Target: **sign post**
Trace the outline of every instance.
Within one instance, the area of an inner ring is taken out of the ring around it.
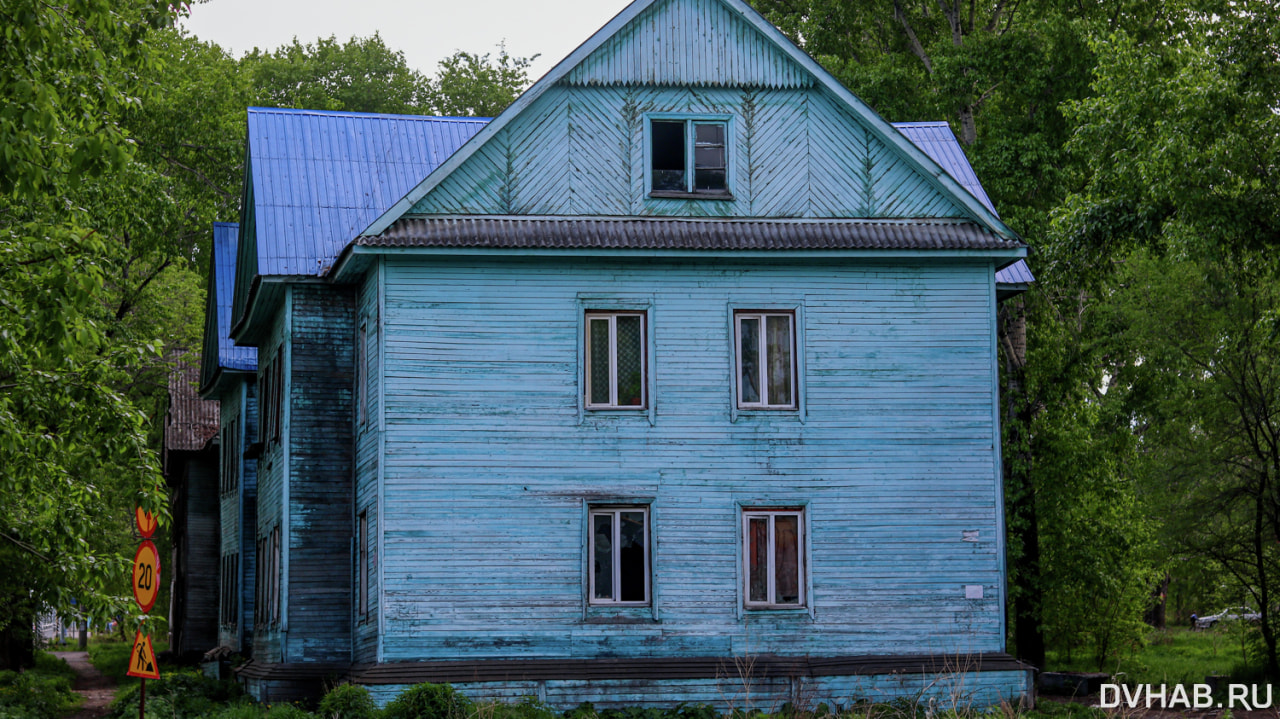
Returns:
[[[143,613],[149,613],[154,606],[160,588],[160,565],[158,551],[151,539],[158,526],[157,518],[139,507],[135,511],[135,522],[142,540],[135,555],[132,576],[132,588],[135,600]],[[144,719],[146,695],[146,679],[159,679],[159,673],[151,638],[139,629],[136,634],[126,675],[137,677],[141,679],[139,714],[139,719]]]

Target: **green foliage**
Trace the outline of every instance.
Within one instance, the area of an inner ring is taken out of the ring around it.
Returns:
[[[264,719],[314,719],[315,715],[294,704],[289,703],[273,704],[264,715]]]
[[[219,711],[221,706],[242,700],[243,690],[235,681],[220,681],[208,678],[197,672],[184,671],[162,674],[160,680],[149,680],[146,685],[146,717],[157,719],[193,719],[207,716]],[[106,715],[107,719],[131,719],[138,716],[138,708],[140,697],[140,684],[136,683],[122,689],[111,704]]]
[[[419,114],[429,105],[428,81],[418,72],[408,67],[402,52],[390,50],[376,32],[369,38],[352,37],[346,44],[339,44],[335,37],[321,38],[314,43],[302,44],[295,38],[292,43],[270,52],[253,51],[240,62],[252,79],[257,103],[265,106],[403,114]]]
[[[383,719],[467,719],[473,711],[473,704],[463,695],[459,693],[449,684],[422,683],[405,690],[384,708]]]
[[[0,671],[0,717],[11,717],[25,719],[57,719],[79,704],[80,696],[71,690],[73,673],[63,660],[42,654],[38,656],[36,668],[27,672]]]
[[[352,684],[341,684],[330,690],[321,700],[317,714],[324,719],[375,719],[379,712],[368,691],[364,686]]]
[[[430,82],[426,95],[427,103],[433,114],[444,116],[461,116],[494,117],[514,101],[528,84],[528,67],[537,56],[519,58],[508,55],[504,46],[499,46],[499,55],[495,60],[490,54],[478,55],[460,51],[440,62],[437,74]]]

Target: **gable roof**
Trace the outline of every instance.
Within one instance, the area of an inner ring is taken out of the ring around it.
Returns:
[[[741,0],[636,0],[552,69],[451,157],[369,225],[361,234],[368,237],[380,234],[394,222],[410,212],[415,204],[425,196],[552,87],[560,83],[581,82],[586,61],[622,33],[634,31],[643,14],[663,3],[677,2],[711,4],[724,11],[736,22],[744,22],[765,40],[765,44],[788,63],[799,67],[818,85],[839,101],[880,141],[901,157],[918,173],[945,195],[951,198],[966,216],[1006,240],[1017,243],[1018,237],[993,212],[970,194],[932,159],[893,128],[758,13]],[[648,58],[649,62],[679,63],[678,51],[670,58]],[[644,67],[645,60],[641,59],[632,64]],[[713,58],[702,65],[716,66]],[[683,43],[668,42],[667,47]]]
[[[257,348],[234,345],[230,335],[233,290],[236,274],[236,259],[239,225],[235,223],[214,223],[210,275],[207,290],[205,327],[199,381],[202,394],[207,394],[224,370],[248,372],[256,371],[257,359]]]
[[[946,122],[904,122],[892,123],[894,127],[928,155],[975,198],[994,214],[998,214],[972,168],[954,133]],[[1025,260],[1020,259],[1014,263],[998,270],[996,276],[996,283],[1011,285],[1024,285],[1035,281]]]
[[[253,238],[257,247],[258,275],[323,276],[332,261],[353,237],[487,124],[488,118],[449,118],[250,107],[248,111],[248,169],[252,190]]]
[[[173,365],[168,376],[168,409],[166,413],[163,443],[166,459],[169,453],[175,451],[197,451],[203,449],[209,440],[217,434],[219,426],[219,402],[200,399],[196,391],[196,385],[200,372],[195,356],[188,351],[173,357]]]
[[[247,150],[238,269],[232,301],[232,336],[240,340],[252,308],[251,295],[263,277],[317,277],[326,274],[341,251],[363,228],[445,160],[488,122],[488,118],[454,118],[251,107],[248,111]]]

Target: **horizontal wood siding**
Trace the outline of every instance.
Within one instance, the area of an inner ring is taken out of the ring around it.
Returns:
[[[257,557],[255,529],[257,525],[257,461],[241,457],[241,494],[242,515],[240,526],[248,529],[240,531],[240,583],[241,606],[239,634],[242,638],[241,652],[248,654],[252,649],[254,607],[256,587]],[[240,447],[245,448],[257,440],[258,405],[256,385],[252,379],[246,379],[244,387],[244,411],[242,417],[243,436]]]
[[[354,292],[346,287],[295,286],[292,290],[292,312],[287,427],[289,485],[288,560],[288,662],[350,661],[351,653],[352,429],[353,340],[355,329]]]
[[[386,442],[383,491],[384,661],[461,658],[901,654],[1002,650],[991,324],[991,263],[834,261],[810,263],[435,260],[430,264],[388,259],[384,318]],[[579,314],[593,302],[579,296],[651,301],[655,413],[579,413]],[[584,502],[652,502],[654,613],[614,620],[584,606]],[[802,334],[804,418],[794,411],[732,414],[730,308],[796,309]],[[813,610],[743,614],[739,586],[740,506],[806,506]],[[965,585],[983,586],[983,600],[965,599]],[[979,541],[961,541],[973,529]]]
[[[220,520],[218,498],[218,456],[216,448],[193,454],[185,464],[185,485],[182,501],[184,532],[181,542],[183,576],[179,577],[183,617],[179,617],[182,646],[173,648],[178,652],[207,651],[215,647],[218,641],[218,560],[218,544],[211,540],[218,536]]]
[[[823,702],[833,709],[847,708],[859,701],[888,701],[899,698],[919,702],[922,706],[961,710],[997,706],[1005,701],[1017,707],[1019,698],[1029,691],[1027,671],[981,672],[959,670],[940,674],[919,674],[764,678],[752,675],[750,656],[742,656],[740,664],[727,666],[723,676],[713,679],[669,679],[658,682],[635,680],[585,680],[454,683],[454,687],[474,700],[514,702],[532,696],[559,710],[570,710],[585,700],[598,709],[625,708],[636,706],[672,707],[682,704],[708,704],[724,711],[757,709],[774,714],[785,704],[813,707]],[[378,705],[383,707],[406,689],[407,685],[369,686],[370,694]]]
[[[243,560],[243,540],[247,534],[252,539],[254,524],[242,524],[241,515],[240,497],[232,494],[218,496],[220,540],[218,550],[219,557],[241,551]],[[221,398],[219,428],[231,426],[232,421],[241,417],[244,404],[239,379]],[[228,627],[220,623],[220,613],[214,618],[218,628],[218,644],[240,651],[242,636],[238,627]],[[214,566],[213,576],[221,579],[220,567]],[[242,466],[242,474],[251,462],[245,462]],[[215,601],[222,596],[220,591],[214,594]],[[254,440],[250,439],[240,446],[246,447]]]
[[[843,104],[819,87],[800,88],[578,87],[562,86],[550,89],[412,208],[411,214],[501,214],[868,218],[962,217],[966,214],[892,149],[880,142]],[[730,115],[729,147],[732,201],[651,199],[645,184],[644,115],[657,112]]]
[[[366,275],[357,297],[357,329],[362,323],[366,328],[366,375],[367,379],[365,421],[356,427],[356,502],[354,515],[366,514],[370,556],[368,574],[368,612],[363,617],[359,615],[355,603],[358,599],[359,587],[353,583],[352,600],[352,614],[355,625],[353,636],[353,662],[368,663],[376,661],[378,616],[377,549],[377,529],[378,525],[377,490],[379,435],[379,406],[378,348],[379,326],[378,299],[378,274],[375,268]],[[353,564],[352,573],[353,582],[360,577],[359,567]]]
[[[255,546],[258,540],[269,537],[273,529],[279,527],[283,533],[285,525],[283,512],[284,492],[283,444],[268,441],[257,461],[257,501]],[[282,307],[276,311],[264,343],[259,346],[256,384],[259,399],[257,403],[258,417],[262,417],[262,403],[269,399],[263,396],[263,372],[273,365],[277,353],[284,351],[284,312]],[[269,663],[284,661],[284,644],[281,624],[277,623],[254,626],[253,639],[254,662]],[[255,422],[254,434],[248,436],[254,443],[259,441],[259,422]],[[286,542],[281,549],[281,560],[289,550]]]

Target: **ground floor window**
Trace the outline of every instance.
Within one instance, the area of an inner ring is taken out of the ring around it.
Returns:
[[[239,592],[239,554],[222,554],[220,570],[220,622],[221,626],[234,627],[237,623],[237,619]]]
[[[804,551],[805,533],[803,509],[795,508],[755,508],[743,510],[745,605],[749,608],[795,608],[805,606],[805,582]]]
[[[648,509],[644,507],[596,507],[589,510],[591,538],[589,549],[590,579],[590,603],[594,605],[643,605],[649,602],[650,589]]]

